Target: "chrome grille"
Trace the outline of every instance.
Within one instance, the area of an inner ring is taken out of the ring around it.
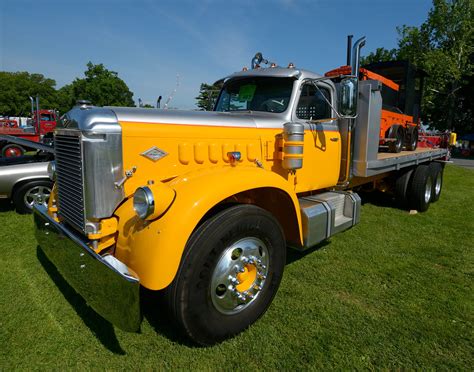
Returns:
[[[58,198],[58,215],[67,222],[82,231],[85,229],[84,204],[83,171],[81,141],[79,136],[60,135],[56,133],[55,138],[55,152]]]

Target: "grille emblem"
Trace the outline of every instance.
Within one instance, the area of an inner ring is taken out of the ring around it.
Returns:
[[[140,154],[141,155],[155,162],[169,154],[163,150],[162,150],[155,146],[154,146]]]

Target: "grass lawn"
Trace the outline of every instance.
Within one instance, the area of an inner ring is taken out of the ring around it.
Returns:
[[[213,347],[205,348],[194,347],[178,336],[152,299],[146,295],[145,317],[140,334],[127,333],[114,328],[93,312],[60,276],[37,247],[34,237],[31,216],[19,216],[4,204],[0,213],[0,257],[2,269],[0,273],[0,370],[66,368],[135,369],[140,368],[231,369],[386,368],[472,370],[474,351],[473,323],[474,311],[473,271],[474,227],[474,172],[451,165],[446,168],[444,188],[440,201],[432,205],[426,213],[413,215],[393,207],[390,200],[371,197],[365,200],[359,225],[304,254],[289,250],[288,262],[280,290],[268,312],[254,326],[235,338]]]

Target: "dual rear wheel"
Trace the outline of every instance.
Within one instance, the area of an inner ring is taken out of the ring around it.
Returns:
[[[422,212],[426,211],[429,207],[429,203],[439,200],[442,188],[443,176],[443,164],[436,162],[431,162],[433,163],[420,165],[415,168],[410,169],[403,172],[398,176],[395,182],[395,197],[399,205],[404,208],[413,209]]]

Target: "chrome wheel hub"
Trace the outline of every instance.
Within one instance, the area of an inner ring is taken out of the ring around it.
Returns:
[[[427,178],[425,190],[425,203],[429,203],[431,199],[432,187],[432,182],[431,178]]]
[[[234,314],[240,312],[254,302],[264,288],[268,273],[269,256],[267,246],[260,239],[252,237],[247,237],[236,242],[224,250],[219,259],[213,272],[211,282],[210,291],[213,304],[218,311],[225,314]]]
[[[27,207],[32,208],[34,203],[45,205],[46,205],[48,201],[50,196],[51,190],[49,187],[43,186],[36,186],[27,191],[24,196],[24,202]]]
[[[441,177],[442,176],[438,175],[435,186],[435,195],[439,195],[441,190],[441,186],[442,180],[441,182]]]

